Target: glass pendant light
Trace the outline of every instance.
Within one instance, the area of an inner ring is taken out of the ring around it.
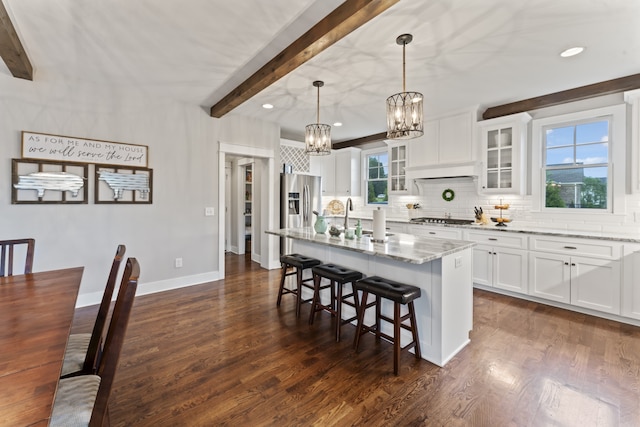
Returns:
[[[402,88],[403,92],[395,94],[387,98],[386,104],[387,108],[387,122],[388,126],[387,135],[387,139],[412,139],[423,135],[423,95],[418,92],[406,92],[405,83],[405,53],[406,45],[412,41],[412,34],[402,34],[396,39],[396,43],[403,46],[403,57]]]
[[[319,93],[321,88],[324,84],[322,81],[314,81],[313,86],[317,88],[317,122],[314,124],[310,124],[305,127],[305,143],[306,147],[305,152],[310,155],[328,155],[331,151],[331,126],[327,124],[321,124],[319,119],[320,97]]]

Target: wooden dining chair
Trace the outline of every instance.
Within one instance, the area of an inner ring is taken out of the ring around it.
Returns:
[[[82,426],[97,427],[109,425],[108,403],[114,380],[137,287],[139,275],[139,264],[135,258],[128,258],[106,337],[103,356],[99,363],[97,375],[84,375],[60,379],[53,407],[51,420],[49,425],[53,427],[71,427]]]
[[[14,265],[14,247],[19,246],[26,245],[26,248],[20,248],[17,250],[26,250],[26,254],[24,264],[24,274],[28,274],[32,272],[35,244],[35,239],[29,238],[24,239],[0,240],[0,246],[1,250],[0,255],[0,277],[11,276],[13,275]]]
[[[65,352],[63,365],[61,373],[62,378],[73,376],[82,375],[95,374],[104,341],[105,328],[120,265],[126,251],[125,245],[120,244],[117,248],[110,271],[94,325],[92,333],[70,334]]]

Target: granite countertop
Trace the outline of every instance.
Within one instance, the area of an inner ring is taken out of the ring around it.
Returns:
[[[523,225],[515,223],[511,223],[505,227],[496,227],[494,223],[490,223],[485,225],[473,223],[468,225],[452,224],[426,223],[412,223],[409,219],[387,218],[385,222],[392,223],[397,223],[414,225],[418,226],[441,227],[449,227],[477,231],[517,233],[522,233],[539,235],[556,236],[572,238],[586,238],[621,242],[632,243],[640,243],[640,234],[636,233],[622,233],[595,231],[589,231],[547,228],[533,225]],[[361,216],[357,216],[349,219],[373,220],[372,218]]]
[[[400,233],[395,233],[389,237],[386,243],[374,243],[368,235],[352,240],[345,239],[343,235],[336,237],[332,237],[328,234],[318,234],[310,227],[306,228],[294,228],[266,231],[266,233],[338,248],[391,259],[414,264],[423,264],[450,254],[474,247],[475,243],[466,241],[424,237]]]

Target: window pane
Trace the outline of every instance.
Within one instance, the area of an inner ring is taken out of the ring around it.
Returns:
[[[554,148],[546,150],[546,165],[548,166],[565,165],[574,164],[574,146],[568,147]]]
[[[546,207],[571,208],[607,209],[607,183],[608,167],[585,167],[583,168],[571,168],[555,170],[548,170],[546,174]]]
[[[372,204],[386,204],[388,199],[387,190],[387,180],[381,181],[369,181],[368,184],[367,199],[367,203]]]
[[[581,145],[576,147],[576,163],[581,164],[599,164],[608,163],[608,143],[598,144]]]
[[[587,123],[576,126],[576,143],[579,144],[595,142],[607,142],[609,133],[609,125],[608,121],[599,121],[597,122]]]
[[[568,127],[563,127],[551,129],[546,130],[546,147],[554,147],[574,144],[574,126],[570,126]]]

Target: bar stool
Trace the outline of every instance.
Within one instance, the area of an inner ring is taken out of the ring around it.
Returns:
[[[307,283],[313,281],[313,278],[302,279],[303,271],[321,264],[320,260],[296,253],[281,256],[280,259],[282,271],[277,301],[277,308],[281,303],[282,295],[290,293],[296,296],[296,317],[300,317],[300,308],[302,303],[312,301],[313,298],[302,300],[302,286],[306,287],[312,290],[314,289],[313,285]],[[296,289],[286,288],[285,283],[286,276],[296,275]],[[291,268],[295,270],[288,272],[286,271]]]
[[[314,293],[309,321],[310,326],[314,323],[315,314],[320,311],[327,311],[336,317],[336,342],[340,341],[341,326],[357,319],[358,305],[358,301],[355,292],[355,283],[363,277],[363,273],[333,264],[323,264],[312,268],[314,287]],[[347,319],[342,320],[342,303],[354,307],[356,315]],[[331,296],[328,304],[322,304],[320,298],[320,291],[329,287],[331,291]],[[350,282],[353,289],[350,294],[343,295],[343,285]],[[322,278],[328,279],[330,284],[321,285]],[[354,301],[348,301],[350,297]]]
[[[361,336],[369,332],[374,332],[378,340],[381,336],[394,344],[394,374],[398,376],[401,350],[415,349],[415,358],[421,359],[421,354],[414,305],[414,300],[421,296],[421,289],[417,287],[390,280],[377,276],[371,276],[358,281],[355,286],[355,291],[362,290],[362,298],[359,304],[358,318],[354,343],[355,352],[358,351]],[[382,297],[394,302],[394,315],[393,319],[381,314],[381,301]],[[402,327],[412,333],[413,341],[402,349],[400,341],[400,331]],[[366,310],[374,305],[376,309],[375,323],[369,326],[363,324]],[[380,327],[381,319],[393,324],[393,337],[382,332]],[[400,306],[408,304],[408,313],[400,317]],[[371,303],[367,303],[369,293],[376,297]],[[409,325],[402,323],[407,320],[411,321]]]

